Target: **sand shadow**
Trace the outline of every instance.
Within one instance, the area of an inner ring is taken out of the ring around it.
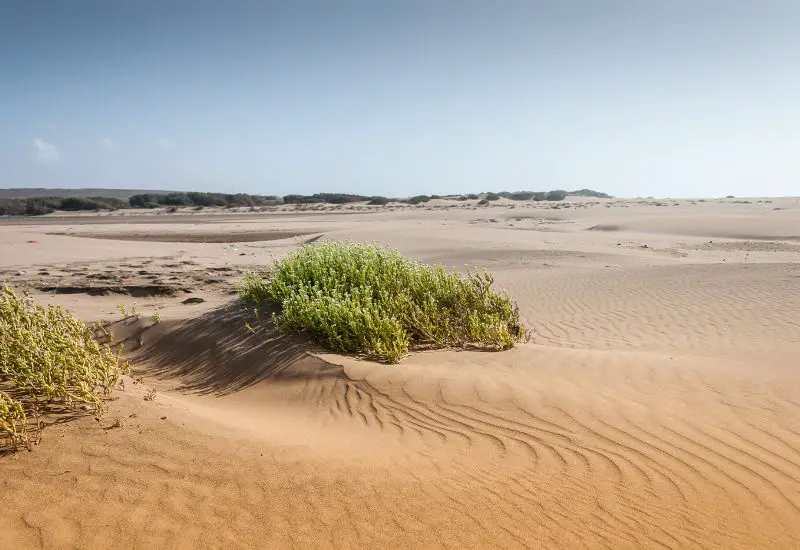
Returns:
[[[276,381],[343,376],[342,368],[325,361],[309,353],[319,349],[311,340],[303,335],[286,333],[278,329],[272,320],[274,309],[261,308],[257,319],[253,311],[237,300],[229,306],[208,312],[198,317],[170,325],[163,323],[145,330],[138,336],[142,346],[131,354],[132,367],[136,373],[163,379],[181,381],[178,390],[207,395],[227,395],[267,380]]]

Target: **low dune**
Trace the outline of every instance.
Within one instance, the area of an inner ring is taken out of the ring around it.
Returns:
[[[537,202],[487,207],[419,208],[363,214],[309,213],[286,218],[268,212],[205,229],[205,233],[232,236],[223,242],[204,241],[110,240],[131,230],[105,221],[102,229],[69,221],[10,225],[0,230],[0,278],[46,302],[63,304],[88,320],[103,320],[125,348],[133,369],[102,414],[46,425],[34,450],[0,457],[5,506],[0,515],[0,548],[125,547],[611,547],[791,548],[800,546],[800,297],[799,202],[668,201],[668,207],[642,201],[586,199],[555,211]],[[506,352],[420,351],[391,366],[327,352],[305,336],[277,331],[267,310],[258,318],[232,294],[241,274],[297,247],[305,238],[270,238],[283,232],[340,240],[381,241],[423,261],[486,267],[517,303],[532,333],[531,341]],[[152,215],[153,227],[135,233],[191,235],[183,223],[172,226]],[[139,295],[124,291],[151,281],[176,291]],[[135,297],[138,314],[124,317],[115,308],[120,302],[129,309]],[[103,234],[102,238],[76,238],[58,233]],[[259,241],[233,236],[263,235]]]

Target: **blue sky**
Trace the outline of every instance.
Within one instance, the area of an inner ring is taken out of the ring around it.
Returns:
[[[590,187],[622,196],[800,195],[800,1],[508,0],[495,2],[463,0],[385,1],[286,1],[0,0],[0,187],[98,187],[157,188],[276,194],[334,191],[389,195]]]

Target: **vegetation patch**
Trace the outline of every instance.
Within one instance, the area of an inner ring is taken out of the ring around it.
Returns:
[[[101,408],[101,397],[109,393],[126,367],[109,347],[95,339],[96,331],[60,307],[50,306],[46,308],[34,303],[30,298],[17,296],[7,285],[0,288],[0,443],[17,447],[28,443],[28,418],[30,414],[62,407],[71,408],[79,403],[88,404],[99,412]]]
[[[356,353],[395,364],[413,348],[474,347],[490,350],[506,350],[527,336],[515,304],[506,296],[493,288],[493,277],[486,271],[469,272],[464,276],[446,271],[442,265],[431,266],[414,261],[391,249],[371,244],[325,242],[307,245],[278,261],[265,276],[247,272],[239,291],[242,300],[255,304],[272,303],[280,306],[281,312],[276,321],[283,329],[307,331],[328,347],[339,352]]]

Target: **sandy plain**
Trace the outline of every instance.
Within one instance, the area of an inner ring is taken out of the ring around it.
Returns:
[[[490,207],[441,199],[416,207],[345,207],[265,212],[132,212],[0,221],[0,280],[29,291],[41,302],[63,304],[86,320],[108,322],[125,345],[133,370],[100,417],[50,418],[34,451],[0,456],[0,548],[439,547],[794,548],[800,540],[800,199],[602,200],[572,198],[561,204],[500,201]],[[245,268],[263,266],[301,244],[319,238],[382,242],[425,262],[486,267],[519,306],[532,333],[531,341],[505,353],[442,351],[415,353],[394,367],[326,353],[301,336],[281,334],[265,323],[244,329],[253,316],[237,302],[234,289]],[[141,318],[123,320],[116,306],[135,304]]]

